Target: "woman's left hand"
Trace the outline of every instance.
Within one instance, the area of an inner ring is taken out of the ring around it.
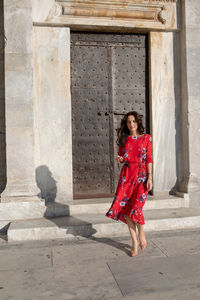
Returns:
[[[153,186],[152,182],[152,178],[148,178],[147,183],[147,191],[150,191],[151,190]]]

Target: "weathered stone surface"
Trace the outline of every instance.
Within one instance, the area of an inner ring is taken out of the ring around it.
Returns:
[[[33,21],[36,22],[40,22],[46,20],[48,16],[50,10],[53,6],[55,2],[55,0],[42,0],[44,1],[38,0],[32,0],[32,9]]]
[[[197,0],[186,0],[184,1],[185,3],[186,18],[185,20],[187,28],[189,27],[196,28],[200,28],[200,8],[199,1]],[[195,39],[196,41],[200,39]]]
[[[167,290],[171,290],[176,291],[178,287],[183,286],[187,286],[188,289],[193,289],[194,286],[198,288],[199,284],[198,277],[191,279],[194,273],[198,276],[200,275],[200,265],[196,263],[200,257],[200,255],[183,255],[182,256],[153,258],[151,260],[143,259],[145,260],[121,262],[117,264],[114,262],[108,264],[124,296],[134,294],[135,296],[140,295],[145,295],[148,293],[160,293],[158,294],[166,293]],[[174,298],[177,299],[183,299],[181,298]]]
[[[35,110],[36,152],[36,177],[37,183],[40,188],[42,196],[48,202],[67,202],[72,200],[72,162],[71,119],[70,75],[70,33],[69,28],[34,27],[34,71],[35,93]]]
[[[199,48],[200,46],[199,40],[200,30],[200,21],[199,12],[200,8],[199,1],[195,0],[185,0],[182,4],[183,28],[181,34],[181,64],[182,70],[181,74],[182,94],[182,108],[181,106],[182,114],[182,151],[183,159],[182,174],[183,178],[180,186],[181,190],[187,192],[191,192],[200,191],[200,171],[199,167],[200,157],[199,149],[200,145],[200,103],[199,99],[200,87],[200,62],[199,58],[200,52]]]
[[[6,221],[8,225],[12,220],[29,219],[40,218],[44,216],[45,214],[46,208],[44,204],[44,201],[41,200],[40,202],[36,201],[29,201],[29,197],[21,197],[19,196],[17,200],[15,196],[15,201],[11,202],[9,202],[1,203],[0,208],[0,220],[2,221],[1,225],[2,225],[0,229],[1,229],[6,225],[5,223]],[[22,201],[17,201],[18,199]]]
[[[82,237],[86,237],[93,238],[91,237],[126,236],[129,234],[128,228],[126,224],[119,221],[117,222],[102,215],[88,215],[67,216],[47,219],[43,218],[31,220],[17,220],[12,222],[8,230],[8,242],[16,241],[31,240],[56,239],[62,238],[67,239],[76,239]],[[144,214],[145,220],[144,231],[155,231],[172,230],[184,228],[200,228],[200,208],[183,208],[173,209],[147,210]]]
[[[159,238],[154,238],[153,241],[155,245],[156,246],[164,253],[169,256],[177,255],[177,252],[180,256],[184,254],[191,254],[200,253],[200,236],[198,235],[193,235],[191,236],[185,235],[179,237],[179,242],[178,244],[175,236],[167,237],[161,239]],[[192,238],[192,242],[191,244],[191,240]]]
[[[4,190],[6,183],[6,161],[5,142],[5,91],[4,70],[4,28],[3,7],[3,1],[1,1],[0,4],[0,193]]]
[[[9,71],[5,70],[6,74],[6,87],[7,85],[6,94],[6,105],[8,102],[8,104],[12,103],[16,106],[25,103],[27,104],[30,103],[32,104],[33,98],[32,94],[33,82],[32,74],[30,72],[30,68],[29,71]],[[9,118],[11,119],[10,122],[13,118]],[[32,125],[33,127],[33,122]]]
[[[97,215],[97,219],[100,214],[104,215],[110,206],[111,200],[107,200],[105,199],[101,201],[98,199],[83,200],[85,201],[80,200],[72,201],[66,204],[62,203],[54,202],[49,202],[44,205],[44,200],[32,202],[28,201],[27,197],[20,197],[20,194],[18,197],[14,197],[13,202],[1,203],[0,208],[0,220],[2,221],[0,224],[0,229],[13,220],[17,220],[35,218],[39,218],[43,217],[49,218],[61,216],[72,216]],[[175,209],[184,207],[188,207],[188,201],[185,199],[171,196],[171,197],[164,199],[154,199],[148,200],[144,207],[144,212],[148,211],[157,210],[160,215],[160,210],[171,209]],[[191,206],[196,206],[196,202],[192,201]],[[16,190],[11,191],[16,194]]]
[[[154,192],[171,190],[174,186],[176,182],[176,169],[175,126],[175,102],[174,71],[173,42],[173,33],[165,33],[151,32],[150,37],[150,42],[151,86],[152,123],[153,151],[153,157],[154,161],[153,170],[154,174],[153,178],[154,184]]]
[[[4,2],[4,22],[6,39],[5,56],[5,94],[6,104],[5,108],[6,128],[6,147],[7,169],[7,184],[6,188],[1,195],[2,202],[13,201],[12,197],[26,196],[39,201],[37,195],[39,191],[36,186],[34,175],[34,135],[33,128],[34,124],[33,111],[33,64],[32,23],[32,17],[31,2],[17,0],[13,1],[8,0]],[[17,66],[15,61],[18,61]]]
[[[131,249],[131,241],[128,236],[128,238],[120,238],[120,241],[116,241],[112,236],[110,237],[102,237],[100,238],[96,237],[90,240],[90,245],[88,248],[88,243],[86,238],[81,240],[86,242],[86,244],[81,244],[75,248],[70,246],[70,241],[68,241],[68,245],[63,244],[53,247],[52,251],[54,266],[67,266],[71,265],[76,266],[80,263],[77,261],[77,257],[82,257],[82,262],[87,263],[89,258],[92,256],[93,263],[101,260],[104,261],[114,261],[118,260],[126,262],[130,260],[129,252]],[[139,254],[138,258],[143,259],[144,257],[148,258],[153,257],[162,257],[166,255],[159,249],[159,243],[162,239],[158,239],[158,246],[151,240],[147,238],[148,242],[148,246],[145,250],[145,254],[143,254],[139,247]],[[101,246],[105,247],[103,252]],[[85,254],[88,253],[88,255]]]
[[[31,1],[19,0],[5,0],[4,3],[4,12],[5,30],[5,34],[7,39],[6,48],[6,53],[31,54],[32,52],[32,10]]]
[[[72,28],[82,27],[89,28],[96,28],[102,26],[109,28],[131,28],[144,29],[175,30],[179,27],[177,15],[177,5],[176,1],[161,1],[129,0],[125,2],[123,1],[110,1],[107,0],[103,1],[91,1],[88,3],[84,1],[43,1],[42,5],[37,1],[32,1],[33,9],[33,22],[66,25]]]
[[[38,206],[36,211],[38,217],[42,212],[52,214],[67,212],[69,207],[61,205],[72,200],[72,168],[70,74],[70,32],[68,27],[56,27],[69,24],[71,28],[104,30],[109,29],[121,32],[128,30],[145,29],[145,31],[158,30],[165,30],[172,31],[177,29],[176,16],[169,25],[168,11],[163,10],[155,21],[149,21],[150,16],[145,13],[142,17],[146,17],[146,21],[136,21],[130,20],[133,16],[133,4],[140,1],[126,1],[131,5],[125,5],[119,1],[114,1],[115,5],[124,5],[125,9],[120,11],[121,15],[111,10],[112,6],[99,17],[100,9],[91,4],[92,10],[83,12],[84,0],[74,4],[79,6],[76,12],[68,4],[74,1],[60,1],[63,8],[62,12],[51,0],[38,1],[12,0],[6,0],[4,5],[5,15],[5,32],[7,40],[6,49],[6,105],[7,147],[7,163],[8,185],[2,196],[3,201],[10,201],[9,196],[17,196],[16,201],[22,196],[26,197],[37,194],[53,205],[57,201],[53,209]],[[182,18],[183,30],[181,34],[181,52],[179,52],[177,35],[169,32],[151,32],[150,39],[151,90],[153,151],[154,165],[154,192],[173,190],[177,181],[183,180],[180,186],[182,191],[191,191],[199,189],[200,181],[199,164],[200,160],[199,153],[200,103],[198,99],[199,91],[199,49],[200,45],[198,37],[200,32],[199,11],[199,0],[187,0],[182,2],[183,11]],[[5,188],[5,118],[3,113],[4,107],[4,81],[0,80],[0,106],[1,110],[0,119],[0,168],[0,189]],[[168,7],[176,7],[176,1],[146,1],[141,0],[139,4],[154,4],[154,8],[162,4]],[[0,50],[3,50],[3,18],[1,14],[0,21]],[[0,51],[0,76],[4,75],[4,53]],[[181,53],[181,83],[177,77],[179,69],[179,53]],[[32,17],[31,4],[33,8],[34,36],[32,41]],[[11,215],[18,218],[26,209],[21,208],[19,214]],[[42,27],[46,22],[55,27]],[[33,47],[34,49],[34,79],[33,76]],[[182,86],[182,98],[178,91]],[[35,189],[35,177],[39,189]],[[102,2],[98,1],[103,7],[107,1]],[[178,137],[182,129],[182,137]],[[126,18],[121,20],[122,15]],[[35,89],[33,94],[33,83]]]
[[[187,0],[185,9],[186,13],[186,22],[185,26],[186,42],[186,46],[187,50],[186,55],[187,74],[188,90],[188,107],[189,115],[188,113],[189,129],[189,153],[190,157],[189,159],[190,165],[191,181],[196,182],[196,189],[200,190],[200,168],[199,170],[200,155],[199,151],[200,145],[200,103],[199,99],[200,89],[200,63],[199,59],[200,55],[199,41],[200,31],[200,6],[199,1],[195,0]],[[190,33],[193,32],[193,35]]]
[[[194,255],[194,251],[188,251],[188,249],[197,248],[200,240],[199,230],[193,231],[185,231],[148,233],[146,234],[148,245],[143,254],[139,247],[139,253],[137,257],[130,257],[131,242],[131,238],[108,238],[82,239],[71,242],[67,240],[47,241],[4,244],[0,243],[0,259],[2,272],[0,272],[1,294],[1,299],[18,299],[22,300],[33,299],[40,299],[45,300],[49,299],[70,300],[84,299],[87,300],[101,299],[117,300],[121,299],[128,300],[147,300],[151,299],[160,300],[172,299],[181,300],[186,300],[192,298],[199,299],[199,254]],[[158,277],[163,286],[156,286],[155,290],[146,288],[154,283],[154,278]],[[130,291],[136,284],[137,279],[136,293],[134,289],[127,297],[120,292]],[[120,289],[115,280],[114,276],[119,279]],[[177,279],[171,284],[169,289],[168,283],[173,279]],[[121,281],[123,274],[125,285]],[[163,282],[162,277],[167,278],[166,282]],[[163,274],[162,269],[168,271]],[[144,288],[144,281],[148,284]],[[174,250],[171,252],[172,246]],[[135,271],[139,269],[139,273]],[[162,289],[165,285],[166,289]],[[174,273],[171,272],[175,269]]]
[[[0,257],[0,272],[11,270],[15,271],[19,270],[19,265],[21,269],[26,269],[26,268],[30,269],[37,268],[40,266],[40,268],[50,267],[51,265],[51,250],[46,247],[40,249],[40,251],[39,252],[37,248],[30,249],[26,249],[22,254],[22,252],[19,246],[19,248],[12,248],[8,249],[1,249],[0,252],[1,256]],[[8,260],[9,261],[5,261],[5,253]]]

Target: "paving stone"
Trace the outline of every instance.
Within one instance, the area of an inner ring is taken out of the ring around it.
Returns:
[[[87,262],[91,260],[96,261],[101,261],[106,263],[109,260],[113,260],[117,262],[119,258],[126,260],[130,258],[131,240],[117,241],[113,240],[110,238],[96,238],[94,243],[87,243],[83,245],[81,244],[77,245],[76,248],[72,245],[56,246],[52,248],[53,261],[53,265],[73,265],[80,264],[76,257],[82,257],[82,262]],[[144,254],[139,247],[139,254],[137,259],[147,257],[147,258],[154,257],[161,257],[166,255],[150,240],[148,242],[148,246],[144,252]]]
[[[126,300],[162,300],[171,299],[178,300],[199,299],[200,291],[199,280],[200,276],[199,263],[200,253],[190,252],[186,246],[182,248],[181,256],[178,252],[180,245],[188,242],[191,248],[197,248],[200,237],[200,230],[177,230],[179,231],[147,232],[148,246],[143,253],[139,250],[138,257],[129,257],[131,241],[130,237],[120,238],[111,237],[101,238],[86,238],[74,241],[64,240],[33,241],[29,242],[0,244],[0,300],[56,300]],[[174,243],[175,252],[169,252]],[[52,253],[51,262],[47,255]]]
[[[68,294],[69,293],[74,294],[74,299],[85,299],[90,300],[99,299],[106,299],[110,297],[115,297],[115,299],[121,299],[122,295],[107,265],[103,263],[95,262],[88,264],[88,262],[80,265],[76,265],[76,267],[72,266],[68,266],[67,268],[56,268],[54,272],[54,280],[59,284],[67,281],[67,289],[65,285],[62,284],[62,288],[61,291],[67,290]]]
[[[200,287],[199,279],[200,273],[200,266],[199,262],[200,258],[200,254],[196,254],[192,255],[187,255],[168,257],[156,258],[148,260],[147,259],[141,260],[124,261],[120,262],[120,259],[117,264],[113,262],[108,263],[109,267],[119,286],[121,291],[124,296],[132,294],[135,296],[140,294],[157,293],[157,294],[171,290],[176,290],[181,288],[181,286],[186,286],[190,289],[199,289]]]
[[[20,270],[34,268],[42,268],[51,266],[52,262],[51,261],[51,248],[37,248],[27,249],[11,247],[12,248],[2,249],[0,247],[0,271],[11,270]]]
[[[179,236],[178,240],[176,236],[172,237],[156,238],[152,240],[155,245],[168,256],[176,255],[180,255],[185,253],[190,254],[196,253],[200,253],[200,235],[191,235],[189,236]]]
[[[41,296],[41,299],[56,299],[52,296],[55,284],[53,274],[53,269],[48,267],[49,268],[38,269],[40,268],[31,269],[25,270],[27,269],[12,270],[0,272],[0,285],[1,287],[0,292],[0,296],[2,300],[12,299],[13,300],[28,300],[39,299],[39,296]]]

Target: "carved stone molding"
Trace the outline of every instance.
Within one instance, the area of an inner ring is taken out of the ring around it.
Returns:
[[[124,0],[126,1],[118,0],[78,0],[80,1],[72,0],[55,0],[54,4],[47,17],[45,20],[46,23],[53,23],[71,26],[75,25],[79,26],[89,26],[90,28],[93,26],[121,26],[126,27],[168,30],[177,30],[177,0]]]
[[[152,2],[166,3],[176,3],[179,1],[177,0],[144,0],[144,2],[149,2],[154,3]]]

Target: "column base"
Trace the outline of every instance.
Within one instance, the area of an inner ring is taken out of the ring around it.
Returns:
[[[24,219],[39,218],[44,216],[46,210],[45,201],[39,197],[39,190],[35,184],[14,184],[16,185],[7,184],[6,188],[1,195],[0,212],[0,222],[5,220],[10,221],[20,219]]]
[[[27,201],[34,202],[40,202],[41,200],[39,194],[40,196],[40,191],[35,184],[15,184],[13,185],[9,184],[8,183],[4,191],[2,192],[1,197],[1,201],[2,203],[7,202],[29,202]]]
[[[181,181],[179,185],[179,192],[187,193],[200,192],[200,178],[196,177],[198,176],[192,175],[188,175],[190,176],[184,176]]]
[[[14,220],[20,220],[31,219],[40,218],[44,216],[46,211],[46,207],[44,202],[43,200],[33,201],[30,200],[26,201],[16,201],[0,203],[0,222],[5,221],[8,223]]]
[[[1,195],[0,210],[0,228],[1,226],[1,222],[4,226],[5,222],[7,224],[14,220],[22,220],[40,218],[44,217],[48,218],[61,216],[65,215],[69,215],[69,207],[65,201],[65,203],[53,201],[45,204],[45,199],[40,198],[41,191],[33,184],[25,185],[12,185],[8,184],[5,189]],[[67,197],[62,197],[65,199]]]

